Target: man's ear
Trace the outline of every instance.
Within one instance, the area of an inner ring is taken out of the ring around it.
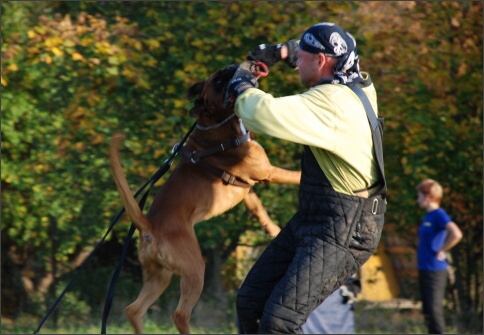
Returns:
[[[329,59],[322,53],[318,53],[317,58],[318,56],[318,64],[321,71],[323,68],[327,63]]]

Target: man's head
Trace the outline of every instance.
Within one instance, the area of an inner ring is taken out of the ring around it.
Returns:
[[[305,31],[300,40],[299,47],[304,51],[315,54],[322,53],[331,57],[339,57],[354,51],[356,48],[356,43],[353,37],[336,24],[327,22],[323,22],[312,26]]]
[[[356,40],[335,23],[323,22],[312,26],[304,32],[299,42],[298,59],[298,66],[303,85],[310,87],[315,85],[322,79],[330,79],[330,82],[345,84],[349,82],[356,82],[361,80],[361,76],[359,72],[359,62],[356,47]]]

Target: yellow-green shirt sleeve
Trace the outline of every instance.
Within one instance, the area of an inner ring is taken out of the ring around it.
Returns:
[[[241,93],[235,104],[235,112],[243,121],[246,127],[251,131],[310,146],[320,166],[330,181],[335,191],[353,195],[353,191],[367,188],[375,182],[378,176],[376,165],[372,153],[372,137],[365,110],[357,95],[344,85],[326,84],[311,88],[306,93],[277,98],[256,88],[250,88]],[[364,89],[369,98],[377,114],[376,93],[372,84]]]

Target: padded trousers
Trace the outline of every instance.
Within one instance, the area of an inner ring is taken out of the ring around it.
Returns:
[[[244,332],[249,334],[260,333],[301,333],[300,325],[304,324],[309,314],[327,297],[357,271],[362,264],[372,255],[380,240],[384,217],[383,213],[372,214],[363,210],[362,204],[354,197],[341,194],[337,197],[332,196],[325,199],[318,197],[305,199],[306,207],[303,214],[297,212],[275,239],[271,242],[249,272],[238,292],[236,303],[239,321]],[[319,206],[323,204],[328,208],[324,210],[318,209],[313,212],[318,215],[312,216],[311,206]]]

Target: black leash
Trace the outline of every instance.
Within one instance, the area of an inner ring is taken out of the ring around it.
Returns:
[[[136,228],[132,223],[130,228],[125,240],[120,260],[111,279],[110,285],[106,296],[105,303],[103,311],[102,320],[101,334],[106,334],[106,329],[107,321],[111,307],[114,296],[115,291],[115,287],[125,259],[126,259],[129,245]],[[152,183],[147,191],[146,191],[139,204],[139,207],[143,210],[146,198],[153,184]]]
[[[88,262],[103,243],[108,235],[125,212],[125,208],[122,208],[112,221],[106,232],[89,255],[78,268],[74,276],[53,304],[49,309],[45,316],[42,320],[33,334],[38,334],[38,333],[45,322],[52,313],[83,270]],[[174,147],[170,156],[163,164],[150,178],[134,195],[135,198],[139,196],[148,185],[150,186],[143,196],[139,203],[140,208],[143,209],[147,196],[152,186],[167,172],[171,165],[173,160],[176,156],[196,126],[195,122],[179,144],[178,142]],[[107,319],[114,295],[114,289],[123,263],[126,257],[129,243],[135,230],[134,224],[132,224],[125,240],[125,244],[123,247],[122,256],[113,276],[111,282],[105,304],[103,315],[102,334],[105,334],[106,328],[106,323]]]
[[[105,302],[102,319],[101,334],[106,334],[107,321],[112,304],[112,301],[114,297],[115,289],[119,275],[126,258],[129,245],[132,237],[136,228],[132,223],[124,244],[122,254],[118,263],[118,265],[112,277]],[[172,161],[181,149],[191,133],[196,128],[196,123],[194,123],[181,142],[176,144],[173,149],[171,155],[164,163],[156,173],[152,176],[148,182],[150,185],[148,189],[143,196],[139,203],[139,207],[143,210],[148,194],[152,187],[168,170]]]

